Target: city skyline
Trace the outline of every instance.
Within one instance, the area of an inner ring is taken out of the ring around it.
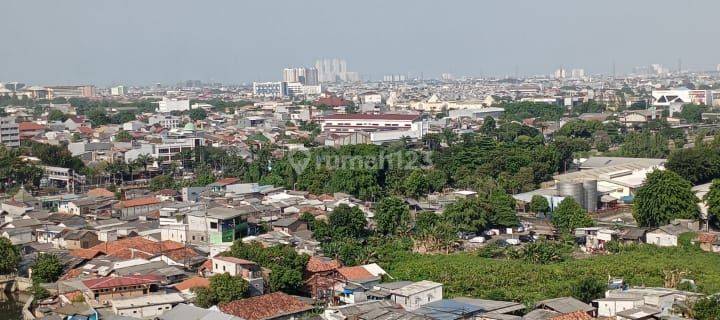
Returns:
[[[166,1],[105,3],[89,1],[51,2],[10,0],[4,6],[6,12],[33,12],[33,24],[23,23],[24,15],[9,15],[0,22],[1,28],[14,31],[7,36],[0,64],[0,80],[34,83],[45,85],[91,83],[98,85],[172,83],[185,79],[230,83],[279,80],[278,71],[289,66],[312,67],[313,62],[324,57],[341,57],[364,79],[380,80],[387,74],[422,75],[426,78],[439,78],[445,73],[457,76],[508,76],[551,75],[559,67],[584,69],[587,74],[627,73],[638,67],[661,64],[672,70],[681,58],[684,70],[714,70],[719,61],[713,54],[720,45],[709,40],[713,35],[713,13],[720,9],[720,2],[687,3],[693,17],[674,17],[672,23],[656,17],[665,13],[669,1],[649,1],[586,3],[563,1],[458,2],[448,5],[425,1],[370,2],[361,4],[320,1],[301,3],[278,1],[253,3],[217,1],[214,6],[191,2]],[[287,36],[290,30],[306,30],[291,37]],[[674,39],[687,45],[666,45]],[[299,24],[297,16],[310,17]],[[37,40],[38,33],[43,35],[42,41]]]

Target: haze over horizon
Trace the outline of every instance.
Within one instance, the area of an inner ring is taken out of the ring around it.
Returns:
[[[90,83],[98,85],[168,83],[191,79],[229,83],[280,80],[282,67],[310,66],[319,58],[345,58],[349,70],[358,72],[366,79],[379,79],[385,74],[424,74],[427,79],[448,72],[457,76],[512,75],[518,70],[519,75],[549,74],[558,67],[586,69],[588,73],[611,73],[614,60],[618,73],[629,72],[634,67],[658,62],[675,71],[679,58],[686,70],[710,70],[720,62],[716,15],[720,10],[719,1],[686,1],[682,13],[672,9],[678,2],[669,0],[605,1],[592,2],[563,0],[553,1],[381,1],[377,0],[345,2],[327,0],[309,1],[176,1],[165,0],[71,1],[5,0],[0,26],[5,32],[0,58],[0,81],[20,81],[40,85]]]

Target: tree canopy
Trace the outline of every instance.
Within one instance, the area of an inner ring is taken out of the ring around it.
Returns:
[[[699,201],[691,189],[692,187],[691,183],[681,177],[677,174],[669,170],[655,170],[647,175],[645,184],[637,190],[633,205],[633,215],[640,226],[647,227],[656,227],[664,225],[677,218],[690,219],[695,219],[699,218],[700,212],[697,204]]]
[[[395,234],[397,232],[402,232],[407,231],[410,225],[410,215],[408,206],[402,199],[395,197],[386,197],[379,202],[376,208],[374,218],[377,227],[377,231],[385,235]]]
[[[59,259],[56,255],[52,254],[40,254],[35,262],[32,267],[32,278],[34,282],[45,283],[49,283],[57,281],[61,274],[63,270],[63,266]]]
[[[18,266],[21,259],[19,251],[11,242],[8,238],[0,237],[0,257],[3,257],[0,260],[0,274],[4,275],[12,273],[16,271]]]
[[[555,228],[562,233],[568,234],[573,232],[575,228],[588,227],[594,225],[594,222],[584,209],[571,197],[567,197],[561,201],[557,208],[553,211],[551,221]]]

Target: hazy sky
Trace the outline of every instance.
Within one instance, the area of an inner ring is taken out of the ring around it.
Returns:
[[[346,59],[350,70],[357,71],[366,78],[377,79],[384,74],[397,73],[435,77],[444,72],[460,75],[513,75],[517,67],[521,75],[548,74],[561,65],[567,68],[584,68],[591,73],[611,73],[613,60],[618,72],[630,71],[633,66],[661,63],[675,69],[680,57],[685,68],[708,70],[720,62],[720,1],[666,0],[485,0],[463,1],[441,0],[430,1],[408,0],[287,0],[217,0],[2,0],[0,7],[0,29],[3,35],[0,47],[0,81],[21,81],[38,85],[84,83],[93,83],[98,85],[168,83],[189,79],[238,83],[255,80],[280,80],[282,67],[312,65],[318,57],[341,57]]]

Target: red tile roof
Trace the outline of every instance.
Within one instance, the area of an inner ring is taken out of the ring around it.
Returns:
[[[102,251],[95,249],[73,249],[75,250],[70,250],[69,254],[74,257],[76,257],[81,258],[86,260],[90,260],[94,258],[103,253]]]
[[[375,277],[362,266],[356,266],[352,267],[348,267],[338,268],[338,272],[345,277],[348,281],[359,281],[371,279]]]
[[[164,241],[160,242],[154,241],[141,237],[130,237],[111,242],[99,244],[89,249],[92,250],[96,250],[105,254],[121,257],[129,257],[130,253],[134,252],[136,258],[138,254],[155,255],[162,253],[166,253],[172,250],[184,248],[184,245],[180,243],[172,241]]]
[[[95,279],[91,279],[82,281],[83,284],[89,289],[93,289],[112,288],[122,286],[138,285],[147,284],[152,284],[159,283],[161,279],[158,275],[139,275],[137,276],[130,276],[108,277],[99,278]]]
[[[118,207],[122,208],[126,208],[140,206],[156,204],[160,203],[160,202],[157,198],[153,197],[146,197],[142,198],[138,198],[129,200],[122,201],[118,203]]]
[[[115,197],[114,193],[104,188],[93,188],[95,189],[88,190],[87,193],[88,196],[99,197],[103,196],[104,197]]]
[[[46,128],[42,125],[38,124],[34,122],[22,122],[18,124],[18,126],[20,131],[29,131],[42,130]]]
[[[560,315],[550,318],[552,320],[588,320],[593,319],[591,316],[586,313],[582,311],[576,311],[574,312]]]
[[[93,129],[89,127],[81,126],[82,127],[78,127],[77,130],[78,131],[83,134],[88,135],[93,133],[94,131]]]
[[[329,259],[331,258],[312,256],[308,261],[306,267],[306,271],[313,273],[331,271],[337,269],[341,267],[341,265],[339,261],[335,259]]]
[[[707,243],[705,244],[714,243],[717,239],[717,234],[707,233],[700,233],[698,236],[698,241],[701,243]]]
[[[192,277],[174,285],[174,288],[179,291],[190,290],[188,289],[199,287],[209,287],[210,283],[209,279],[201,277]]]
[[[311,310],[312,306],[296,298],[281,292],[272,293],[246,299],[233,301],[228,303],[219,305],[220,310],[225,313],[240,317],[247,320],[266,320],[288,315],[296,314]]]
[[[240,180],[241,179],[229,177],[231,178],[224,178],[216,181],[215,183],[223,186],[228,185],[234,184],[240,181]]]

